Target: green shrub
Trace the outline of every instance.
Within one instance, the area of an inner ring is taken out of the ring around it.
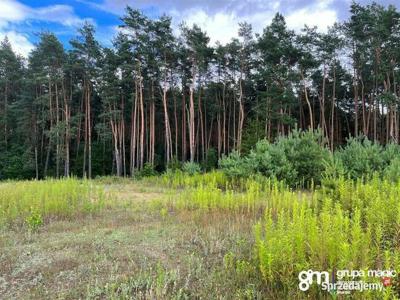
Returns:
[[[385,178],[393,182],[398,182],[400,178],[400,157],[395,157],[385,169],[383,173],[384,178]]]
[[[142,170],[140,170],[137,174],[137,176],[141,178],[144,177],[148,177],[155,176],[157,175],[157,171],[155,170],[153,165],[149,163],[145,163]]]
[[[185,162],[182,167],[183,172],[187,174],[192,176],[193,175],[197,174],[201,172],[201,168],[199,164],[194,162]]]
[[[323,176],[322,174],[323,179],[333,179],[345,176],[345,168],[341,159],[336,155],[331,155],[328,159],[324,161],[324,169]]]
[[[248,166],[250,166],[252,173],[258,173],[264,176],[275,178],[279,179],[284,181],[290,185],[294,185],[296,182],[298,173],[297,173],[292,162],[288,160],[284,147],[280,144],[271,144],[266,140],[262,140],[257,143],[255,147],[248,156],[247,161]]]
[[[386,144],[384,148],[383,147],[382,158],[383,160],[385,165],[383,166],[385,167],[389,166],[391,164],[392,160],[398,157],[400,157],[400,145],[392,143],[388,143],[390,144]]]
[[[324,141],[320,132],[304,132],[296,130],[286,137],[280,137],[273,145],[266,140],[259,141],[247,157],[241,157],[237,152],[233,152],[228,156],[223,158],[220,162],[220,166],[229,177],[244,177],[255,174],[260,174],[264,176],[277,178],[284,181],[291,186],[302,186],[307,185],[314,181],[318,183],[321,181],[323,172],[326,169],[324,163],[330,156],[329,152],[324,145]]]
[[[320,131],[304,131],[295,130],[286,137],[280,137],[275,145],[284,151],[287,161],[291,163],[296,174],[295,182],[287,182],[290,184],[303,186],[304,184],[308,185],[313,181],[317,183],[321,181],[323,172],[325,168],[324,163],[329,157],[329,152],[325,145],[325,141]]]
[[[181,162],[175,157],[173,157],[171,161],[168,163],[167,167],[167,171],[170,171],[175,172],[179,170],[182,170],[182,162]]]
[[[227,177],[232,178],[240,178],[249,176],[252,173],[254,173],[255,168],[250,165],[246,159],[240,156],[239,152],[235,151],[233,151],[227,156],[224,155],[220,161],[219,160],[219,165]]]
[[[385,161],[383,155],[383,147],[376,143],[371,142],[371,141],[364,137],[358,138],[349,138],[345,147],[341,149],[337,152],[337,157],[341,160],[343,165],[345,169],[345,174],[353,179],[362,178],[371,178],[375,172],[381,172],[385,165]],[[388,157],[390,152],[387,152]]]

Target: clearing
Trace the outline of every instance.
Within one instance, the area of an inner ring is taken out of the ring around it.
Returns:
[[[250,256],[251,248],[253,220],[239,214],[231,215],[217,212],[208,214],[199,213],[195,211],[164,211],[161,204],[180,192],[152,184],[122,180],[121,183],[101,183],[106,193],[112,196],[115,202],[99,212],[88,215],[77,216],[71,219],[59,218],[45,222],[43,226],[34,231],[18,226],[14,226],[0,231],[0,296],[5,299],[76,299],[81,298],[98,299],[115,297],[120,298],[193,298],[197,297],[211,299],[223,296],[227,299],[234,297],[245,297],[245,293],[254,293],[259,287],[259,280],[253,280],[246,275],[239,277],[230,275],[226,270],[224,259],[228,252],[237,251],[236,255],[246,258]],[[242,281],[238,287],[238,280]]]

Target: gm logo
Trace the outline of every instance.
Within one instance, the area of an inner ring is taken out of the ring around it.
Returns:
[[[299,289],[302,291],[307,291],[310,287],[310,285],[315,281],[319,286],[323,283],[329,284],[329,273],[325,271],[321,272],[310,270],[306,271],[301,271],[298,276],[299,280]]]

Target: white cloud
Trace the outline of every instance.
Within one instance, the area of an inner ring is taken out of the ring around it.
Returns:
[[[224,44],[229,42],[232,38],[237,37],[239,27],[239,23],[247,21],[252,24],[255,32],[261,32],[264,27],[269,23],[273,16],[273,13],[269,12],[262,12],[256,13],[251,16],[251,19],[245,16],[239,16],[233,12],[229,13],[225,12],[218,12],[212,15],[207,14],[204,10],[199,9],[187,10],[183,13],[175,11],[171,11],[170,14],[173,18],[174,23],[173,25],[175,30],[177,30],[179,24],[184,21],[189,26],[196,24],[200,26],[209,35],[211,44],[213,44],[218,41]]]
[[[175,33],[179,35],[179,25],[183,22],[190,26],[196,24],[209,34],[211,45],[218,41],[224,44],[230,41],[233,37],[237,37],[238,30],[240,22],[247,22],[253,25],[254,32],[261,32],[264,27],[270,22],[274,14],[280,8],[281,0],[265,1],[267,0],[209,0],[197,1],[177,0],[169,2],[162,0],[104,0],[101,4],[93,2],[89,0],[76,0],[87,4],[91,7],[119,15],[124,14],[126,5],[146,11],[146,9],[156,8],[160,14],[165,13],[172,17],[172,25]]]
[[[262,33],[262,31],[271,21],[274,15],[279,11],[284,13],[288,27],[292,29],[299,30],[306,24],[311,27],[316,25],[320,31],[326,31],[327,27],[333,25],[338,19],[336,11],[330,7],[335,0],[320,0],[298,1],[295,7],[296,1],[282,0],[275,0],[271,1],[263,0],[205,0],[201,2],[192,1],[176,0],[168,2],[159,0],[105,0],[101,3],[94,3],[87,0],[78,0],[99,9],[121,15],[126,5],[145,10],[154,7],[158,10],[160,14],[166,13],[172,17],[173,22],[174,32],[178,32],[179,24],[184,22],[190,26],[195,23],[208,33],[212,44],[218,41],[225,43],[229,42],[233,37],[237,37],[238,28],[238,24],[245,21],[251,23],[255,33]],[[302,1],[304,4],[299,7]]]
[[[84,20],[78,17],[74,12],[73,7],[66,5],[54,5],[50,6],[35,9],[37,10],[30,9],[30,13],[27,18],[32,19],[51,22],[59,23],[65,26],[79,26],[83,24]]]
[[[337,16],[335,11],[327,9],[318,11],[306,8],[307,9],[302,9],[294,12],[288,15],[286,19],[287,25],[291,28],[297,30],[303,28],[305,24],[310,27],[317,26],[320,31],[325,32],[329,26],[332,26],[337,20]]]
[[[27,14],[28,14],[29,9],[30,8],[16,1],[12,0],[3,0],[1,1],[0,2],[0,25],[4,25],[7,22],[21,21],[25,19]]]
[[[33,48],[33,44],[31,43],[26,35],[19,33],[14,30],[8,29],[10,23],[20,22],[26,19],[30,8],[16,1],[12,0],[2,0],[0,3],[0,39],[3,40],[7,36],[14,50],[17,53],[26,57]]]
[[[337,12],[329,7],[333,0],[319,0],[316,4],[306,7],[302,9],[296,10],[290,13],[286,17],[287,26],[293,29],[298,30],[303,28],[305,24],[310,27],[317,26],[319,31],[326,32],[329,26],[332,26],[338,19]]]
[[[58,23],[70,27],[78,26],[82,25],[85,20],[82,19],[74,13],[73,7],[66,5],[52,5],[43,7],[35,8],[30,7],[21,3],[16,0],[0,0],[0,38],[2,39],[7,35],[13,47],[16,52],[25,56],[33,49],[33,45],[29,40],[27,35],[14,30],[12,25],[27,21],[40,21]]]
[[[209,34],[212,44],[218,41],[225,43],[229,42],[233,37],[237,37],[238,23],[246,21],[253,25],[254,32],[261,33],[263,28],[269,24],[274,14],[279,10],[283,10],[289,27],[296,30],[300,29],[306,24],[310,26],[316,26],[323,31],[337,20],[337,12],[329,7],[334,0],[318,0],[305,3],[302,8],[292,7],[290,0],[275,0],[271,1],[261,0],[205,0],[201,2],[184,0],[165,1],[161,0],[104,0],[100,3],[89,0],[75,0],[89,4],[93,7],[121,15],[127,4],[140,9],[149,9],[153,8],[160,13],[166,13],[172,16],[174,30],[178,31],[179,24],[184,21],[189,25],[196,23]],[[0,0],[0,37],[7,34],[15,49],[21,53],[25,54],[33,47],[26,35],[16,32],[11,25],[27,21],[41,21],[58,23],[68,27],[80,26],[85,21],[75,14],[73,7],[68,5],[53,5],[35,8],[23,4],[17,0]]]
[[[82,24],[84,20],[80,18],[75,14],[72,6],[66,5],[52,5],[43,7],[35,8],[30,7],[19,2],[15,0],[0,0],[0,26],[4,26],[11,22],[19,22],[27,20],[36,20],[52,22],[59,23],[66,26],[78,26]]]
[[[220,41],[222,43],[228,43],[232,36],[232,33],[236,33],[238,29],[237,19],[234,14],[217,13],[214,15],[209,15],[203,10],[190,10],[182,14],[175,11],[172,15],[175,15],[174,19],[174,26],[177,31],[179,25],[183,20],[187,25],[191,26],[195,24],[199,25],[202,29],[206,31],[210,37],[211,42],[213,45],[216,41]]]
[[[31,50],[33,50],[34,46],[29,40],[27,36],[23,34],[19,33],[15,31],[9,31],[5,32],[0,32],[0,39],[2,40],[7,36],[11,44],[13,49],[16,53],[25,57],[27,57]]]

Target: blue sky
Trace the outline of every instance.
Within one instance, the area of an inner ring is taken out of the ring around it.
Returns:
[[[236,35],[238,22],[249,21],[256,32],[260,32],[268,24],[275,13],[279,11],[285,15],[289,27],[298,30],[305,24],[312,26],[316,25],[323,31],[337,21],[347,18],[351,0],[204,0],[200,1],[190,0],[173,0],[169,1],[161,0],[0,0],[0,39],[7,35],[16,51],[21,54],[26,56],[37,41],[37,33],[46,30],[54,31],[68,49],[70,39],[76,35],[76,30],[86,21],[92,22],[96,26],[98,39],[104,45],[109,45],[112,38],[118,30],[118,25],[122,23],[119,19],[127,5],[143,10],[149,17],[156,17],[164,13],[172,16],[174,29],[183,21],[189,24],[196,23],[208,32],[211,38],[211,42],[218,40],[224,43]],[[383,5],[396,4],[397,0],[382,0],[377,2]],[[371,2],[367,0],[360,0],[364,4]]]

